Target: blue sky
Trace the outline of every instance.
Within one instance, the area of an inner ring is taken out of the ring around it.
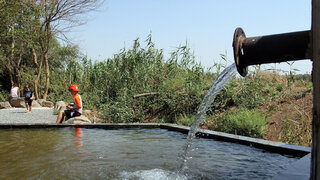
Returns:
[[[180,45],[184,45],[187,41],[197,60],[205,67],[210,67],[216,62],[220,62],[220,54],[226,54],[230,64],[233,63],[233,58],[232,43],[234,30],[238,27],[242,27],[247,37],[276,34],[306,30],[310,30],[311,26],[311,0],[196,0],[106,0],[106,3],[101,8],[99,12],[91,13],[87,24],[76,29],[76,31],[69,34],[75,44],[78,44],[82,52],[94,60],[104,60],[111,57],[123,48],[131,48],[134,40],[139,37],[141,42],[145,40],[150,32],[157,49],[163,49],[166,56]],[[312,64],[310,60],[296,61],[291,67],[285,63],[265,65],[264,68],[280,68],[284,70],[295,68],[301,70],[297,73],[310,73],[312,69]]]

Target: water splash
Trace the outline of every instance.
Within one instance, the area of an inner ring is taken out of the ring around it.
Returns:
[[[185,180],[189,179],[185,176],[183,175],[172,174],[172,172],[160,169],[153,169],[149,170],[142,170],[133,172],[129,172],[125,171],[121,172],[119,176],[119,179],[124,180],[138,179],[141,180]]]
[[[216,79],[206,95],[205,96],[197,112],[197,114],[195,120],[191,126],[188,135],[186,144],[184,145],[183,152],[180,157],[181,158],[181,162],[180,166],[178,170],[178,174],[184,174],[184,173],[187,169],[187,168],[186,164],[189,157],[189,152],[191,151],[191,147],[199,127],[199,124],[205,121],[205,119],[206,113],[209,107],[214,101],[216,97],[216,96],[224,87],[224,86],[228,84],[229,80],[233,75],[236,71],[236,67],[234,63],[233,64],[229,66],[223,71],[222,71]]]

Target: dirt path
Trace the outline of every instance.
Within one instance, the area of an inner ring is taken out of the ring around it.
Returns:
[[[34,108],[33,107],[32,112],[26,112],[26,108],[14,108],[10,109],[1,109],[0,112],[0,124],[26,124],[24,123],[33,124],[51,124],[56,122],[57,115],[53,115],[53,109],[51,108]]]

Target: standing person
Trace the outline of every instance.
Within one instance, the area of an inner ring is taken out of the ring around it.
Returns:
[[[19,89],[16,83],[14,83],[11,88],[10,92],[9,101],[14,98],[18,98],[18,95]]]
[[[68,119],[77,116],[81,116],[82,112],[82,101],[81,96],[77,93],[79,93],[79,89],[77,85],[73,84],[71,85],[70,85],[68,89],[69,91],[73,96],[73,105],[67,105],[67,110],[60,110],[59,114],[56,121],[56,124],[62,123],[63,120],[66,115],[67,120]]]
[[[24,89],[24,93],[26,106],[27,112],[31,112],[33,97],[34,99],[33,94],[33,93],[30,89],[28,85],[26,85]]]

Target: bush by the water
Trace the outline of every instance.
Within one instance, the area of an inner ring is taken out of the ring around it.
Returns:
[[[267,122],[266,116],[260,113],[261,112],[257,109],[251,109],[251,110],[243,108],[244,109],[229,111],[224,115],[220,117],[214,116],[209,117],[213,119],[215,124],[214,125],[213,129],[219,131],[240,135],[253,137],[257,137],[259,138],[263,136],[265,132],[265,126]]]

